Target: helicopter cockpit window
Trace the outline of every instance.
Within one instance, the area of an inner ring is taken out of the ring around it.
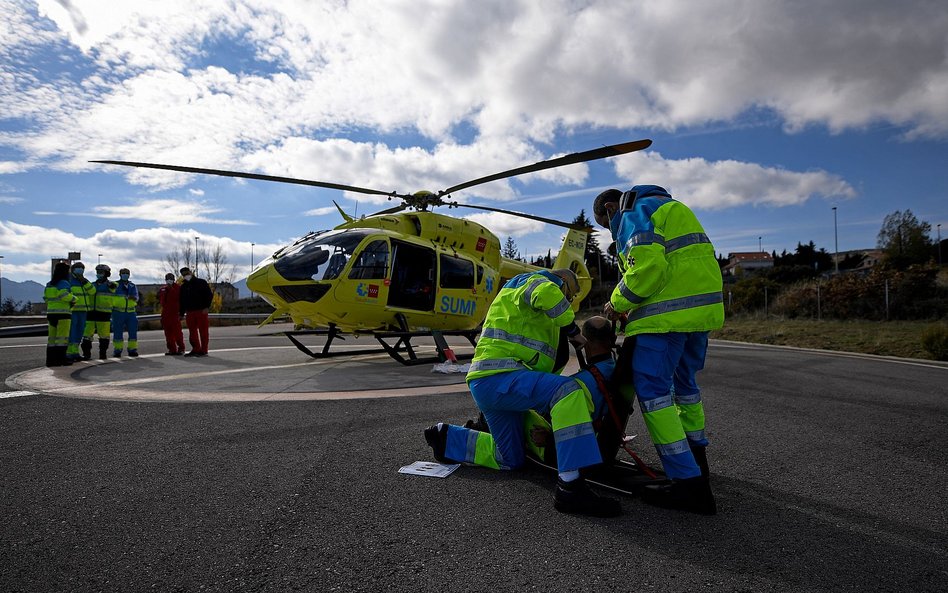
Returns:
[[[441,253],[440,260],[440,285],[442,288],[463,289],[469,289],[475,286],[475,282],[474,265],[471,261]]]
[[[388,243],[384,240],[376,240],[369,243],[361,252],[354,263],[349,274],[349,279],[383,279],[387,277],[389,252]]]
[[[309,241],[300,241],[285,252],[274,263],[275,270],[286,280],[331,280],[339,277],[355,249],[368,233],[367,231],[345,230],[318,235]]]

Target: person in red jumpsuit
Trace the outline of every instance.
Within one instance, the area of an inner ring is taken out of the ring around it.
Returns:
[[[185,315],[187,325],[189,329],[189,341],[193,350],[183,355],[187,357],[203,357],[208,355],[209,329],[209,308],[213,299],[213,293],[206,281],[194,275],[188,267],[183,267],[180,272],[184,281],[181,286],[180,299],[181,312]]]
[[[165,277],[165,285],[158,290],[158,298],[161,308],[161,325],[165,335],[167,350],[166,355],[184,355],[185,347],[180,316],[180,285],[176,283],[174,274],[168,273]]]

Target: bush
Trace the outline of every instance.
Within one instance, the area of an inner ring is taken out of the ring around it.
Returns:
[[[938,323],[930,326],[922,333],[921,342],[923,347],[935,360],[944,361],[948,361],[948,323]]]

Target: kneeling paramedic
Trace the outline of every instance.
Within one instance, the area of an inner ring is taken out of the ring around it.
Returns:
[[[695,374],[704,367],[709,331],[722,327],[724,319],[721,273],[712,244],[692,211],[659,186],[639,185],[624,193],[614,189],[604,191],[594,200],[593,211],[597,223],[610,230],[615,241],[622,275],[603,312],[612,319],[623,312],[629,316],[626,334],[636,336],[632,360],[633,382],[645,423],[670,483],[644,488],[643,501],[654,505],[705,514],[716,514],[716,505],[710,486],[707,460],[704,410]]]
[[[567,328],[566,335],[575,346],[581,347],[585,341],[576,325],[570,303],[579,291],[578,279],[570,269],[529,272],[514,277],[505,284],[489,308],[470,368],[466,378],[474,400],[485,416],[491,432],[487,433],[441,423],[425,429],[425,436],[437,459],[471,463],[497,469],[515,469],[525,462],[524,441],[524,414],[533,409],[551,418],[558,463],[559,476],[554,495],[554,507],[562,512],[608,517],[621,514],[619,501],[597,495],[580,476],[580,468],[600,464],[601,457],[590,415],[593,409],[589,393],[580,381],[550,373],[554,366],[561,328]]]

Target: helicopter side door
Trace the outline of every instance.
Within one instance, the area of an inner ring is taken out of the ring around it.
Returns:
[[[391,280],[388,296],[388,307],[431,312],[434,308],[436,293],[435,279],[436,275],[436,256],[433,249],[398,240],[393,238],[393,263]]]

